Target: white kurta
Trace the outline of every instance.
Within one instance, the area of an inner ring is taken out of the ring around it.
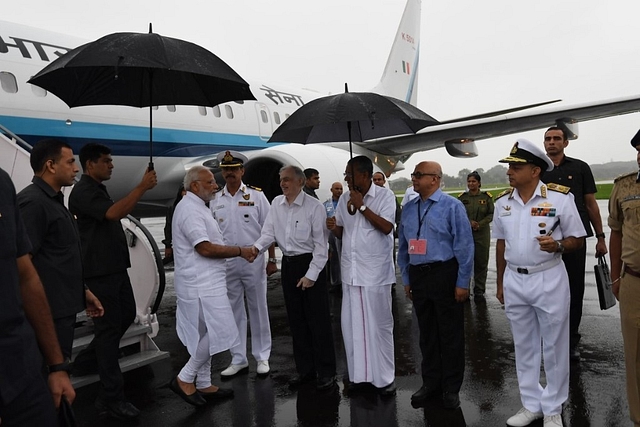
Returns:
[[[196,252],[195,247],[198,243],[206,241],[216,244],[224,244],[221,232],[209,209],[202,200],[191,192],[187,193],[175,208],[172,224],[174,259],[174,283],[177,299],[176,327],[179,338],[193,357],[201,337],[197,327],[201,318],[206,323],[206,333],[209,339],[209,351],[212,355],[228,349],[240,343],[238,331],[227,295],[226,282],[226,263],[224,259],[215,259],[203,257]]]
[[[525,205],[516,189],[511,196],[503,196],[496,201],[493,225],[493,237],[505,240],[505,259],[508,265],[503,276],[505,312],[510,322],[515,346],[517,375],[523,406],[533,412],[542,412],[547,416],[561,413],[562,405],[568,396],[569,376],[569,308],[570,298],[568,277],[559,253],[554,254],[541,251],[536,237],[544,235],[553,227],[556,221],[561,221],[551,236],[557,241],[567,237],[582,237],[586,235],[572,196],[548,190],[541,182],[531,199]],[[540,383],[541,342],[543,347],[544,367],[547,385],[543,387]],[[525,275],[517,271],[526,268],[530,273]]]

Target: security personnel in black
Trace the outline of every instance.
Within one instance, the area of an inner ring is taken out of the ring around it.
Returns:
[[[486,282],[488,267],[490,244],[490,224],[493,218],[494,208],[493,199],[491,194],[480,190],[481,184],[481,176],[475,171],[467,175],[467,183],[468,191],[460,194],[458,198],[464,205],[470,222],[473,233],[475,251],[474,254],[474,285],[473,289],[474,299],[483,299],[486,291]]]

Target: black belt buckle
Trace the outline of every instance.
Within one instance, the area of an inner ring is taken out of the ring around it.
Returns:
[[[523,274],[529,274],[529,272],[527,268],[524,268],[518,267],[517,270],[518,273]]]

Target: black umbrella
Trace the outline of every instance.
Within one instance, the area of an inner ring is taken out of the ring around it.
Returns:
[[[124,105],[138,107],[149,107],[163,105],[183,105],[214,106],[224,102],[242,100],[255,100],[247,83],[230,67],[213,53],[193,43],[152,33],[150,24],[148,33],[114,33],[76,48],[54,61],[28,81],[45,89],[59,97],[70,107],[93,105]],[[153,169],[152,156],[152,110],[150,107],[150,169]]]
[[[300,107],[275,130],[268,142],[290,142],[307,144],[315,143],[349,141],[350,154],[352,155],[352,143],[391,136],[414,133],[427,126],[438,124],[438,121],[412,105],[394,98],[369,92],[357,93],[349,92],[345,83],[345,93],[318,98]]]

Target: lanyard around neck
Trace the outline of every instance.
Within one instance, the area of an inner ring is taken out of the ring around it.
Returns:
[[[419,198],[418,203],[418,213],[417,211],[419,225],[416,238],[419,239],[422,226],[424,222],[425,218],[432,207],[435,201],[431,201],[425,212],[421,217],[420,213],[421,209],[420,203],[421,205],[421,201]]]

